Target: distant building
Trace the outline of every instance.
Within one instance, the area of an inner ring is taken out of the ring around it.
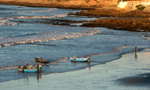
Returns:
[[[135,7],[138,5],[142,5],[146,7],[145,10],[149,10],[150,12],[150,1],[139,1],[133,0],[129,0],[127,1],[123,1],[119,2],[119,3],[118,7],[122,9],[134,10],[138,9]]]

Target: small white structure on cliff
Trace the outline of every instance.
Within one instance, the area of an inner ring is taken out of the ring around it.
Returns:
[[[144,5],[146,8],[145,9],[150,11],[150,1],[123,1],[119,2],[119,3],[118,7],[122,9],[134,10],[138,9],[135,7],[138,5]]]
[[[126,1],[124,2],[119,2],[119,3],[118,7],[121,8],[125,8],[126,5],[127,7],[127,2]]]

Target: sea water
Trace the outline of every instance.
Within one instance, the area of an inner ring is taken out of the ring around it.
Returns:
[[[149,44],[150,44],[149,38],[150,34],[149,32],[133,32],[122,30],[115,30],[99,27],[94,28],[80,27],[80,23],[70,23],[70,25],[55,25],[49,22],[49,21],[53,19],[60,20],[83,21],[88,21],[98,19],[94,17],[91,18],[84,16],[67,15],[67,13],[72,12],[78,12],[79,10],[51,8],[26,7],[21,6],[5,5],[0,5],[0,82],[1,82],[23,78],[29,76],[37,76],[37,73],[26,73],[18,72],[17,66],[22,66],[27,64],[32,65],[36,65],[34,58],[38,58],[42,57],[51,61],[46,64],[42,64],[42,74],[60,73],[64,72],[77,70],[96,65],[100,64],[104,64],[111,61],[121,57],[121,55],[130,52],[134,52],[134,47],[138,46],[138,51],[142,50],[146,48],[150,48]],[[75,63],[70,61],[69,58],[74,56],[79,57],[86,57],[91,54],[91,63],[81,63],[77,62]]]

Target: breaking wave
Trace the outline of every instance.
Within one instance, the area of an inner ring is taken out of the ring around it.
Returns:
[[[104,53],[94,54],[90,56],[95,56],[108,54],[115,53],[125,48],[131,47],[131,45],[125,45],[127,46],[122,46],[115,48],[116,49],[112,52]]]
[[[12,14],[16,14],[29,13],[36,13],[49,12],[54,11],[58,11],[58,9],[56,8],[50,8],[52,9],[40,10],[34,10],[30,11],[18,12],[12,12]]]
[[[22,16],[14,17],[4,18],[0,18],[0,27],[3,26],[14,26],[18,25],[17,22],[12,22],[9,20],[18,19],[45,19],[58,18],[66,17],[68,15],[66,14],[55,14],[52,16]]]
[[[14,36],[8,37],[1,37],[0,40],[0,47],[9,46],[11,46],[19,44],[25,44],[30,43],[43,42],[55,40],[68,39],[72,38],[76,38],[84,36],[94,35],[95,34],[100,33],[100,30],[96,29],[88,29],[84,30],[68,31],[70,30],[55,31],[48,32],[38,33],[30,34],[23,37]]]
[[[52,16],[21,16],[11,18],[13,19],[42,19],[45,18],[43,19],[47,18],[45,19],[50,18],[59,18],[67,16],[67,14],[56,14]]]
[[[51,14],[53,13],[49,14],[49,16],[19,16],[11,17],[7,17],[3,18],[5,17],[0,17],[0,27],[3,26],[14,26],[18,25],[17,22],[13,22],[9,20],[20,19],[44,19],[59,18],[66,17],[67,16],[66,12],[65,14]],[[40,10],[41,11],[35,10],[31,11],[19,12],[14,12],[11,14],[15,14],[28,13],[40,13],[45,12],[56,11],[59,9],[55,8],[50,8],[52,9]]]
[[[7,19],[4,19],[0,18],[0,26],[16,26],[18,24],[15,22],[11,22]]]

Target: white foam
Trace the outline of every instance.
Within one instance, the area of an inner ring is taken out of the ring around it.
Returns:
[[[1,45],[5,46],[10,46],[10,44],[8,43],[5,43]]]
[[[18,13],[14,12],[11,14],[16,14],[29,13],[39,13],[46,12],[57,11],[59,9],[55,8],[50,8],[52,9],[41,10],[37,10],[29,11],[17,12]]]
[[[131,47],[131,45],[125,45],[127,46],[122,46],[115,48],[115,51],[107,53],[104,53],[94,54],[90,56],[95,56],[108,54],[114,53],[119,51],[125,48]]]
[[[24,37],[9,37],[1,38],[0,45],[3,46],[11,46],[17,44],[21,44],[32,43],[39,42],[43,42],[55,40],[65,39],[63,38],[67,39],[80,37],[85,36],[91,35],[95,34],[100,33],[100,30],[96,29],[89,29],[87,30],[83,30],[71,31],[67,30],[57,31],[53,31],[45,33],[46,32],[42,33],[38,33],[35,35],[28,36]]]
[[[66,14],[57,14],[59,15],[47,16],[24,16],[12,17],[15,19],[36,19],[39,18],[37,19],[50,18],[57,18],[66,17],[68,15]],[[10,19],[10,18],[9,17],[9,19]]]
[[[57,18],[66,17],[68,15],[66,14],[55,14],[54,16]]]
[[[118,47],[114,50],[119,51],[122,49],[127,48],[132,46],[130,45],[125,45],[127,46],[122,46]]]
[[[0,68],[0,70],[2,70],[13,69],[18,68],[14,66],[11,67],[6,67]]]
[[[11,22],[7,19],[3,19],[5,20],[1,19],[0,22],[0,26],[16,26],[18,24],[15,22]]]
[[[60,14],[60,15],[46,16],[25,16],[11,17],[7,18],[3,19],[5,18],[0,18],[0,27],[3,26],[16,26],[19,25],[15,22],[11,22],[10,20],[17,19],[46,19],[55,18],[59,18],[67,16],[67,14]]]
[[[67,14],[55,14],[57,15],[47,16],[22,16],[14,17],[10,17],[4,18],[0,17],[0,26],[15,26],[18,24],[16,22],[12,22],[9,20],[18,19],[37,19],[41,18],[39,19],[46,18],[58,18],[67,16]],[[37,9],[37,11],[33,11],[21,12],[16,12],[19,13],[38,13],[47,12],[54,11],[55,9],[55,11],[59,9],[56,8],[51,8],[53,9],[42,10],[38,11]],[[16,14],[14,11],[12,14]]]

